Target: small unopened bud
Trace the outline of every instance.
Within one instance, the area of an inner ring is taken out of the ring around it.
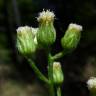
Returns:
[[[76,48],[79,42],[81,36],[82,26],[80,25],[75,24],[71,23],[72,24],[69,24],[67,31],[66,30],[65,34],[61,40],[61,44],[65,51],[71,52],[72,51]]]
[[[96,96],[96,77],[91,77],[87,82],[88,90],[89,88],[90,94],[92,96]]]
[[[54,17],[55,17],[54,13],[48,10],[44,11],[44,9],[41,13],[40,11],[39,17],[37,19],[39,23],[39,27],[37,35],[37,39],[38,43],[44,47],[48,47],[54,43],[56,39],[56,33],[55,29],[53,25]]]
[[[23,55],[28,54],[34,53],[36,49],[37,41],[36,36],[38,28],[34,28],[27,26],[23,26],[25,27],[19,27],[17,30],[17,43],[16,41],[17,44],[16,45],[20,53],[25,54]]]
[[[60,62],[54,62],[53,65],[53,82],[56,84],[62,84],[64,79],[63,72],[62,71]]]

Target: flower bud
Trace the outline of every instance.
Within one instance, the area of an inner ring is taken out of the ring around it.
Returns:
[[[91,77],[87,82],[88,90],[89,88],[90,94],[92,96],[96,96],[96,77]]]
[[[63,83],[64,78],[63,73],[61,67],[60,62],[54,62],[53,65],[53,81],[55,84],[59,84]]]
[[[56,33],[55,29],[53,25],[54,19],[55,16],[53,12],[51,12],[48,10],[44,11],[44,9],[39,15],[39,17],[37,19],[39,23],[39,27],[37,35],[37,40],[40,45],[44,47],[47,47],[51,45],[55,42],[56,38]]]
[[[25,54],[23,55],[27,54],[30,54],[35,52],[36,50],[37,41],[36,36],[38,28],[34,28],[26,26],[22,27],[19,27],[17,30],[17,43],[16,41],[17,44],[16,45],[20,53]]]
[[[70,23],[72,24],[69,24],[67,31],[66,30],[65,34],[61,40],[61,44],[65,51],[69,52],[74,50],[77,46],[78,43],[80,39],[81,33],[80,31],[82,31],[82,26],[76,24]]]

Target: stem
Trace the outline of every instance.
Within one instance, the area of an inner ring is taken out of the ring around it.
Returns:
[[[46,83],[49,84],[50,82],[49,81],[40,71],[32,60],[27,58],[27,59],[29,62],[35,73],[38,77],[40,79]]]
[[[53,79],[53,60],[51,58],[51,54],[49,52],[48,57],[48,75],[50,82],[50,86],[49,84],[50,90],[50,96],[55,96],[54,90]]]
[[[60,52],[51,57],[52,60],[55,60],[60,58],[64,56],[64,53],[62,52]]]
[[[61,96],[61,89],[59,85],[57,88],[57,96]]]
[[[51,83],[49,86],[50,95],[48,96],[55,96],[54,87]]]
[[[48,54],[48,73],[49,81],[50,79],[52,84],[53,82],[53,73],[52,75],[53,71],[53,60],[51,60],[51,54]]]

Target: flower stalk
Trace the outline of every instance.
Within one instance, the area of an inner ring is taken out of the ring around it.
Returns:
[[[34,71],[38,78],[45,82],[46,84],[50,84],[50,82],[41,72],[37,67],[35,63],[30,59],[27,59],[29,63]]]
[[[51,58],[51,54],[49,52],[48,57],[48,75],[50,83],[49,88],[50,86],[50,92],[51,96],[55,96],[54,90],[53,77],[53,60]]]

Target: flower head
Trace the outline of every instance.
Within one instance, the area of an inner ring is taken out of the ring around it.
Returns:
[[[53,62],[53,81],[55,84],[59,84],[63,83],[64,78],[61,66],[60,62]]]
[[[87,84],[89,89],[94,88],[96,88],[96,77],[91,77],[87,82]]]
[[[21,36],[25,34],[26,36],[26,30],[27,32],[32,30],[31,29],[29,26],[23,26],[25,27],[22,26],[20,27],[18,27],[16,31],[17,31],[18,36]]]
[[[22,26],[20,27],[16,30],[18,35],[18,36],[22,37],[21,36],[25,37],[24,36],[29,38],[28,34],[29,35],[30,33],[30,37],[31,35],[36,45],[37,43],[37,39],[36,35],[38,30],[38,28],[35,28],[27,26]]]
[[[21,26],[23,27],[19,27],[17,30],[17,42],[16,42],[18,50],[19,50],[19,52],[25,55],[26,54],[30,54],[35,52],[36,51],[37,43],[37,37],[36,36],[38,28],[34,28],[27,26]]]
[[[96,77],[92,77],[87,81],[87,85],[90,92],[90,96],[96,96]]]
[[[60,62],[53,62],[53,70],[55,68],[56,69],[61,68],[61,66]]]
[[[45,22],[49,22],[54,20],[55,14],[49,10],[44,11],[46,10],[43,10],[43,11],[39,13],[39,17],[36,19],[40,22],[43,22],[41,21]]]
[[[43,9],[43,11],[39,13],[39,17],[37,19],[39,23],[39,27],[37,35],[37,40],[41,47],[42,45],[42,48],[47,48],[48,50],[48,46],[49,47],[55,42],[56,38],[56,31],[53,24],[54,22],[54,20],[55,14],[49,10],[44,11]]]
[[[71,30],[71,29],[75,29],[79,31],[83,31],[81,30],[83,29],[81,25],[77,25],[77,24],[72,23],[70,24],[69,25],[68,29]]]
[[[68,53],[73,51],[77,46],[80,40],[82,28],[82,26],[80,25],[75,24],[71,23],[72,24],[69,24],[68,28],[65,33],[61,40],[61,44],[65,51],[68,52]]]

